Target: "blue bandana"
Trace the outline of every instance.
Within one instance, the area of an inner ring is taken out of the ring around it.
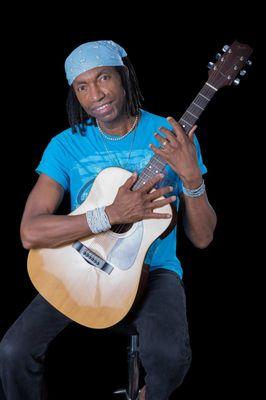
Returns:
[[[81,45],[72,51],[72,52],[67,58],[65,62],[65,67],[66,77],[70,86],[73,83],[74,79],[82,73],[96,67],[105,66],[119,66],[124,65],[122,58],[123,57],[127,56],[126,51],[120,46],[114,42],[109,40],[102,40],[100,41],[88,42]]]

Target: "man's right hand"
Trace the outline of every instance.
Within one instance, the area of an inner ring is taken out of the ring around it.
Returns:
[[[105,208],[106,213],[109,219],[111,225],[116,224],[122,224],[133,223],[145,219],[160,219],[171,218],[170,214],[152,212],[153,210],[164,206],[176,200],[176,196],[172,196],[161,200],[156,200],[163,195],[169,193],[174,189],[170,186],[164,187],[151,191],[154,187],[156,183],[160,181],[165,176],[162,174],[158,174],[148,182],[138,189],[133,191],[131,189],[137,179],[137,174],[133,173],[119,189],[113,203]]]

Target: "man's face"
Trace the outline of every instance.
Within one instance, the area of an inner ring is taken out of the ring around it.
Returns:
[[[73,86],[78,100],[83,108],[91,117],[95,117],[97,120],[105,122],[110,122],[114,120],[119,116],[120,116],[124,108],[125,100],[125,94],[119,73],[114,67],[96,67],[79,75],[73,82]]]

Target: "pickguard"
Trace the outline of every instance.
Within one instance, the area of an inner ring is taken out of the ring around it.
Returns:
[[[143,236],[143,225],[142,221],[134,224],[132,230],[130,230],[126,236],[121,238],[118,238],[115,244],[109,253],[107,257],[107,261],[111,264],[122,270],[127,270],[132,267],[139,252],[139,248],[140,248]],[[112,235],[114,235],[111,231],[107,233]]]

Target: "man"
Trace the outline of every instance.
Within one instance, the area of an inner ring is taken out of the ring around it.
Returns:
[[[141,95],[135,73],[124,49],[112,41],[87,42],[74,50],[66,60],[65,68],[70,90],[67,104],[70,128],[52,138],[36,170],[40,175],[26,203],[21,225],[21,239],[25,249],[53,247],[110,229],[111,225],[131,223],[145,219],[170,218],[167,214],[153,211],[169,203],[178,208],[181,201],[185,233],[196,247],[204,248],[211,242],[216,223],[216,215],[208,201],[202,174],[206,172],[201,156],[198,141],[194,135],[195,127],[186,135],[181,126],[172,118],[166,119],[141,109]],[[151,267],[145,295],[132,321],[139,334],[140,356],[146,375],[141,398],[148,400],[165,400],[182,382],[190,366],[191,357],[181,265],[176,255],[176,229],[163,239],[159,238],[151,245],[144,261]],[[49,344],[71,321],[55,309],[38,295],[8,331],[2,341],[0,346],[2,386],[8,400],[40,399],[42,390],[44,361]],[[135,173],[121,186],[112,204],[80,215],[54,215],[66,191],[70,191],[72,211],[78,207],[87,197],[95,178],[101,170],[111,166],[119,166]],[[155,153],[160,155],[167,163],[163,176],[159,173],[137,190],[130,190],[137,180],[137,176]],[[153,134],[160,129],[162,134]],[[164,200],[158,200],[164,194]]]

